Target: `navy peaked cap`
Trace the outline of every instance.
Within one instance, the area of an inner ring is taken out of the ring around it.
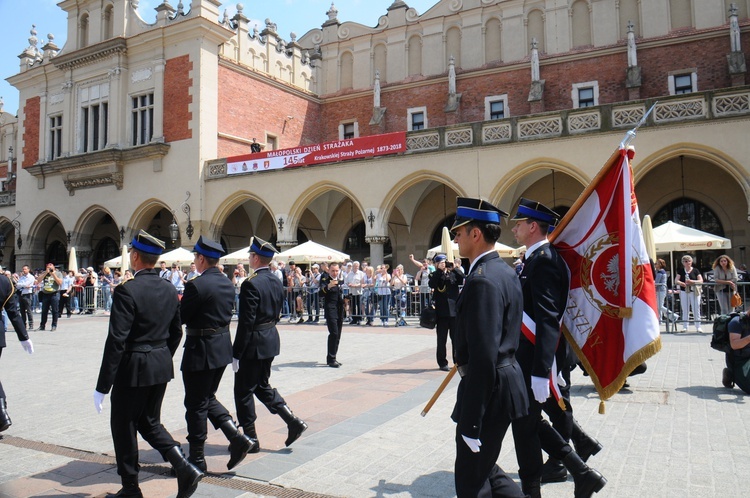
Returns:
[[[524,220],[528,219],[547,223],[552,226],[556,225],[560,218],[558,214],[539,202],[523,198],[521,198],[517,213],[512,219],[513,221]]]
[[[249,252],[257,254],[264,257],[273,257],[278,252],[272,244],[258,237],[253,237],[251,241]]]
[[[200,236],[194,247],[193,252],[203,255],[209,258],[217,259],[225,255],[227,253],[220,244],[212,240]]]
[[[454,230],[468,223],[476,221],[477,222],[492,224],[499,224],[502,217],[509,217],[508,213],[501,210],[483,199],[477,198],[457,197],[457,207],[455,220],[451,230]]]
[[[138,233],[136,233],[131,242],[130,247],[146,254],[161,255],[165,249],[165,243],[141,229]]]

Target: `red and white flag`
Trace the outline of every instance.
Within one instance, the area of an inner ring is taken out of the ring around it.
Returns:
[[[602,401],[606,400],[619,391],[632,370],[661,349],[658,313],[653,275],[644,241],[629,161],[634,154],[632,149],[619,149],[614,154],[550,236],[550,240],[567,263],[570,273],[570,290],[566,309],[563,318],[563,332],[593,381]]]

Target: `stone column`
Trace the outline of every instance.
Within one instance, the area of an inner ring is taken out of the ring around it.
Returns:
[[[378,265],[383,263],[384,257],[384,245],[388,240],[388,236],[377,235],[372,236],[366,236],[365,240],[370,246],[370,266],[374,267]]]

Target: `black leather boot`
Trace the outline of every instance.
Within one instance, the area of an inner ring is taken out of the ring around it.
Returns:
[[[144,498],[139,487],[137,476],[124,476],[126,477],[121,477],[122,487],[117,493],[113,494],[109,493],[105,495],[105,498]]]
[[[0,432],[7,430],[12,424],[11,420],[7,411],[7,405],[6,398],[0,398]]]
[[[601,443],[599,441],[585,433],[576,420],[574,418],[573,423],[573,427],[571,436],[571,440],[575,446],[575,450],[584,462],[587,462],[591,455],[595,455],[601,451],[602,447]]]
[[[529,498],[541,498],[541,486],[540,481],[532,481],[522,480],[521,483],[522,492]]]
[[[567,479],[568,473],[561,461],[551,457],[549,457],[542,467],[542,472],[541,483],[565,482]]]
[[[222,423],[219,427],[230,442],[229,451],[230,449],[230,459],[226,467],[230,470],[240,463],[250,451],[259,446],[257,439],[252,439],[239,431],[233,420],[229,419]]]
[[[303,432],[308,428],[304,421],[295,416],[287,405],[285,405],[277,412],[287,425],[288,429],[288,437],[285,442],[285,446],[289,446],[300,437]]]
[[[574,498],[589,498],[595,493],[599,491],[606,485],[607,481],[599,472],[593,469],[589,468],[586,464],[576,452],[572,451],[563,458],[562,462],[573,477],[575,485]]]
[[[196,490],[199,482],[205,475],[202,471],[188,461],[181,450],[180,446],[175,446],[166,452],[165,457],[173,467],[177,475],[178,487],[177,498],[189,498]]]
[[[204,450],[205,442],[191,442],[189,448],[189,454],[188,461],[194,465],[203,472],[207,472],[207,465],[205,459]]]
[[[243,433],[251,439],[257,441],[253,446],[248,453],[257,453],[260,451],[259,440],[256,431],[254,423],[247,427],[243,428]]]

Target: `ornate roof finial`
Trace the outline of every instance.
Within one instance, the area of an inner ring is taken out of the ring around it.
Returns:
[[[329,20],[335,20],[337,17],[338,11],[335,6],[333,2],[332,3],[330,9],[325,13],[329,16]]]
[[[30,48],[36,48],[38,41],[37,36],[36,38],[37,32],[35,28],[35,25],[32,25],[32,27],[30,31],[31,36],[28,39],[29,44]]]
[[[238,14],[242,14],[244,9],[244,5],[242,3],[238,3],[236,6],[237,12]]]
[[[4,97],[0,96],[0,113],[4,112],[3,111],[4,103],[3,98]]]
[[[295,32],[291,32],[290,35],[291,43],[296,43],[297,36]]]

